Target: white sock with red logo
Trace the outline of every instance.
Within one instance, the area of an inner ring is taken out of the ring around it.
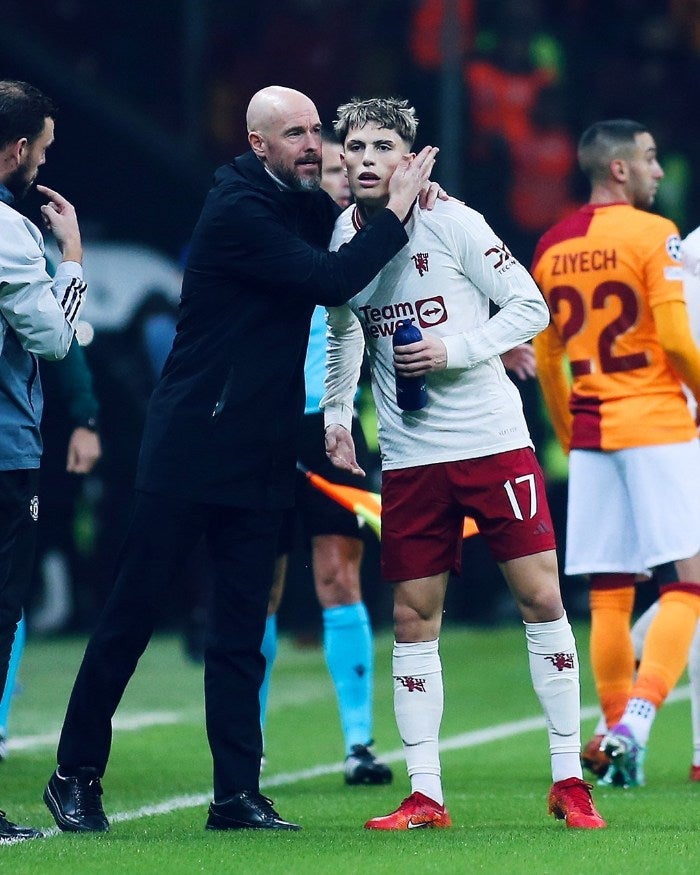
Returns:
[[[542,623],[524,623],[525,627],[532,683],[545,714],[548,731],[553,782],[572,777],[582,778],[580,759],[580,695],[579,666],[575,640],[566,613],[559,620]]]
[[[397,726],[402,739],[412,792],[421,792],[442,806],[443,795],[440,775],[441,771],[438,746],[439,732],[443,710],[443,685],[441,664],[437,639],[429,642],[405,643],[394,642],[392,669],[394,680],[394,709]]]

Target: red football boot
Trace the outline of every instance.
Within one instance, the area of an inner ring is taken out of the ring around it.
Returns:
[[[423,794],[419,792],[414,792],[402,802],[398,809],[387,815],[373,818],[365,823],[365,829],[386,830],[407,830],[421,828],[447,828],[453,824],[446,808]]]
[[[594,829],[606,827],[606,823],[595,808],[591,795],[592,786],[578,777],[572,777],[565,780],[554,783],[550,791],[548,801],[548,811],[558,819],[564,819],[568,828]]]

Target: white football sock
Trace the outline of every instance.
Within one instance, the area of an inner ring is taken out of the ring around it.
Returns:
[[[394,679],[394,709],[397,726],[402,739],[412,792],[420,792],[442,805],[443,797],[438,744],[439,732],[443,710],[443,691],[442,672],[437,639],[429,642],[405,643],[394,642],[392,665],[392,672]]]
[[[571,777],[582,777],[580,758],[580,691],[578,658],[574,636],[565,613],[559,620],[542,623],[525,623],[526,636],[532,682],[545,714],[547,725],[551,758],[552,777],[555,782]]]
[[[632,733],[635,741],[641,746],[646,747],[650,733],[657,711],[656,707],[648,700],[641,698],[631,698],[628,702],[625,711],[620,720],[620,722],[628,727]]]

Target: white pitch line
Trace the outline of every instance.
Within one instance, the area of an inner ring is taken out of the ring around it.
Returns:
[[[462,749],[501,740],[545,728],[545,721],[543,715],[505,723],[463,733],[440,742],[440,751],[448,751]],[[110,823],[128,822],[145,817],[171,813],[175,811],[203,806],[211,802],[211,791],[202,793],[179,796],[150,805],[143,806],[134,810],[108,814]],[[340,761],[293,772],[283,773],[261,779],[260,786],[262,790],[284,786],[343,771],[344,762]],[[668,696],[667,703],[687,700],[690,696],[690,688],[685,686],[675,690]],[[403,749],[398,749],[382,755],[382,761],[395,762],[403,759],[404,755]],[[597,717],[600,712],[597,705],[581,708],[581,720]],[[61,834],[57,827],[45,830],[45,837],[52,837]]]
[[[172,725],[182,722],[182,716],[175,712],[143,712],[131,715],[115,716],[112,722],[113,729],[119,731],[133,731],[158,725]],[[23,736],[8,739],[7,746],[10,751],[24,751],[47,747],[55,746],[59,740],[60,729],[47,733]]]

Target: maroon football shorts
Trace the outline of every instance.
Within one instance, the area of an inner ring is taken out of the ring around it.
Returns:
[[[381,571],[384,579],[392,582],[427,577],[450,570],[460,572],[464,516],[473,517],[495,560],[500,562],[555,549],[555,537],[546,495],[543,474],[532,448],[523,448],[479,458],[385,471],[382,475]]]

